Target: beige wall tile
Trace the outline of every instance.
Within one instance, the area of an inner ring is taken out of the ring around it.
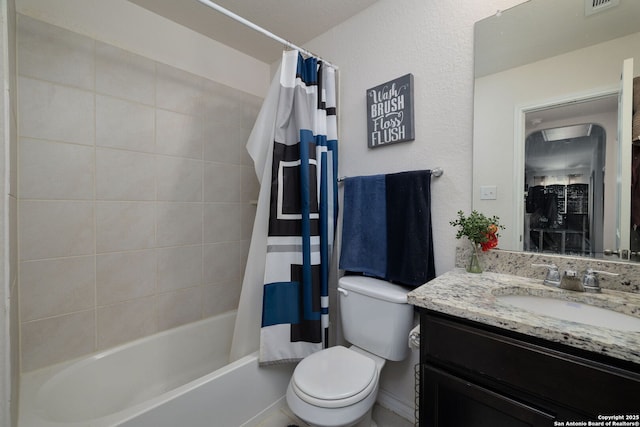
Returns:
[[[248,94],[242,94],[240,112],[241,115],[240,120],[240,126],[239,135],[240,141],[244,141],[243,145],[243,149],[241,152],[241,164],[253,168],[254,163],[246,149],[246,142],[249,138],[262,105],[262,99],[258,97]]]
[[[257,96],[252,95],[247,93],[241,93],[239,101],[240,105],[241,123],[240,123],[242,128],[250,131],[252,130],[263,103],[263,99]]]
[[[77,199],[88,200],[94,198],[94,148],[80,145],[46,141],[24,138],[20,140],[21,153],[19,169],[20,179],[19,197],[23,199],[64,199],[68,200]]]
[[[240,164],[242,165],[251,167],[253,170],[254,166],[254,162],[246,148],[246,143],[249,139],[252,129],[248,129],[241,127],[239,131],[239,135],[238,137],[241,143],[240,154]]]
[[[98,202],[96,206],[96,247],[97,253],[111,252],[152,248],[155,244],[155,211],[153,203],[139,202]]]
[[[94,96],[92,92],[54,84],[24,77],[20,77],[18,91],[19,136],[53,140],[89,145],[94,145]]]
[[[240,278],[242,279],[244,276],[247,266],[248,256],[250,248],[251,241],[249,238],[248,240],[244,240],[241,242],[240,249]]]
[[[156,106],[163,109],[186,114],[197,115],[203,114],[203,104],[204,100],[203,89],[204,79],[187,72],[162,64],[158,64],[156,71]]]
[[[92,308],[95,300],[95,256],[90,256],[45,260],[29,261],[21,263],[20,279],[21,277],[20,311],[21,321],[26,321],[55,316]]]
[[[242,212],[241,225],[241,240],[250,240],[252,235],[253,227],[255,220],[257,205],[248,202],[241,205]]]
[[[96,255],[96,266],[97,305],[102,306],[145,296],[153,295],[156,291],[157,263],[157,255],[155,249],[130,252],[122,252]]]
[[[198,116],[178,113],[160,109],[156,109],[156,141],[157,153],[162,154],[198,159],[202,159],[203,153],[202,127],[201,122]]]
[[[255,170],[252,165],[251,167],[243,166],[241,169],[242,173],[241,178],[241,200],[245,202],[258,199],[260,188],[260,184],[256,176]]]
[[[201,319],[202,305],[202,288],[198,286],[181,290],[159,294],[157,298],[158,302],[158,330],[164,330]]]
[[[20,246],[21,260],[32,260],[37,259],[92,254],[94,250],[94,207],[92,202],[70,201],[37,201],[21,200],[20,205]]]
[[[96,152],[96,200],[145,201],[155,200],[156,196],[155,161],[155,155],[123,150],[117,150],[98,148]]]
[[[204,243],[212,243],[232,241],[237,241],[241,239],[241,229],[242,207],[241,203],[206,203],[204,209]]]
[[[156,311],[156,297],[152,296],[151,297],[141,298],[98,308],[97,317],[97,330],[98,350],[105,349],[129,341],[152,334],[157,332]]]
[[[77,357],[95,351],[95,310],[89,310],[66,315],[23,323],[21,331],[22,341],[22,371],[28,371]]]
[[[135,54],[101,42],[96,42],[96,92],[105,94],[138,102],[149,105],[153,105],[155,101],[155,62]]]
[[[204,182],[203,184],[204,202],[239,202],[241,193],[241,167],[229,164],[213,162],[204,162]]]
[[[157,186],[157,199],[163,201],[202,202],[203,170],[202,161],[182,158],[162,156],[156,156]]]
[[[92,39],[50,26],[34,19],[21,17],[19,100],[20,128],[20,169],[19,252],[13,258],[23,268],[19,291],[23,293],[22,320],[22,369],[30,370],[95,351],[96,342],[100,349],[236,308],[255,207],[247,203],[257,197],[257,187],[244,145],[260,104],[255,97]],[[14,176],[11,189],[18,194]]]
[[[5,238],[8,239],[9,249],[10,287],[12,286],[17,293],[19,255],[18,250],[19,241],[18,238],[18,200],[12,196],[8,196],[9,222],[9,231]]]
[[[203,217],[203,208],[202,203],[177,203],[168,202],[164,203],[157,203],[157,243],[158,247],[198,244],[202,243]]]
[[[189,246],[166,248],[158,249],[158,275],[157,286],[158,292],[164,292],[203,284],[203,252],[202,245],[196,245],[194,246]]]
[[[210,120],[214,120],[218,122],[238,122],[240,115],[242,93],[229,87],[216,82],[204,80],[204,93],[203,110],[205,114]]]
[[[228,242],[224,243],[208,244],[204,245],[204,282],[207,284],[212,284],[235,281],[241,279],[241,273],[240,269],[241,263],[242,246],[241,242]]]
[[[102,95],[96,95],[96,145],[104,147],[119,148],[144,152],[155,152],[154,136],[155,130],[155,120],[154,109],[148,106]]]
[[[17,19],[18,44],[17,59],[19,71],[22,75],[90,90],[94,89],[94,40],[67,30],[18,14]]]
[[[237,117],[226,120],[221,120],[216,117],[210,118],[203,119],[203,146],[204,160],[240,165],[242,163],[243,153],[245,150],[246,140],[241,140],[239,122]]]
[[[236,309],[238,306],[241,289],[242,285],[241,281],[234,281],[230,282],[222,282],[212,285],[203,286],[203,317],[208,317],[223,313],[227,311]]]

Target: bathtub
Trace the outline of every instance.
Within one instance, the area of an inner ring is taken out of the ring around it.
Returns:
[[[236,312],[230,312],[143,338],[87,357],[24,374],[21,379],[19,427],[106,427],[115,426],[138,427],[229,427],[249,425],[263,413],[282,404],[293,366],[286,365],[259,367],[256,353],[227,364]]]

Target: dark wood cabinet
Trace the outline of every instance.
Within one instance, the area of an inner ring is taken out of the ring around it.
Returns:
[[[420,427],[480,427],[561,426],[568,422],[595,421],[602,415],[637,415],[640,411],[640,365],[635,364],[517,333],[421,309]]]
[[[504,395],[458,377],[427,364],[422,365],[422,374],[425,387],[422,389],[425,405],[420,425],[428,425],[444,427],[474,426],[481,427],[494,427],[499,426],[522,427],[550,425],[555,416]]]

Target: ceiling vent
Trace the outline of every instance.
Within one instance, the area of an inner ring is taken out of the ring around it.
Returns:
[[[593,15],[594,14],[619,5],[620,0],[585,0],[585,16]]]

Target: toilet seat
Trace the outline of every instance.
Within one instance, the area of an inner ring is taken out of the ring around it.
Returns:
[[[352,405],[366,398],[377,387],[378,373],[375,361],[364,355],[341,346],[335,346],[310,355],[301,361],[295,369],[291,382],[292,389],[299,398],[312,405],[327,408],[338,408]]]

